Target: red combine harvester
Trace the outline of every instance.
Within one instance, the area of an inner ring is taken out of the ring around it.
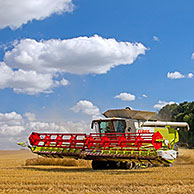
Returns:
[[[81,159],[92,160],[92,165],[93,169],[122,168],[134,168],[151,166],[161,164],[169,166],[173,163],[177,156],[177,147],[176,145],[179,140],[178,132],[175,127],[185,127],[189,128],[188,124],[184,122],[171,122],[153,121],[155,114],[154,112],[129,110],[131,109],[125,109],[109,110],[104,113],[105,119],[97,119],[92,121],[92,129],[95,129],[96,133],[87,134],[47,133],[41,133],[33,132],[29,137],[29,141],[30,145],[27,145],[33,153],[40,155],[44,157],[55,158],[71,157],[77,159]],[[23,142],[18,144],[24,146]]]

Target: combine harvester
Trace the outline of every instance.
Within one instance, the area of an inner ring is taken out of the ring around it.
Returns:
[[[97,133],[86,134],[62,133],[42,133],[32,132],[29,138],[29,144],[27,145],[33,153],[50,158],[59,158],[70,157],[78,159],[92,160],[92,169],[124,168],[125,169],[146,167],[161,164],[165,166],[171,166],[178,154],[177,144],[179,140],[178,127],[186,127],[189,131],[189,125],[185,122],[168,122],[156,121],[154,118],[156,113],[147,111],[137,111],[127,108],[125,109],[109,110],[102,114],[107,118],[93,120],[91,126]],[[19,143],[19,145],[24,146],[24,143]]]

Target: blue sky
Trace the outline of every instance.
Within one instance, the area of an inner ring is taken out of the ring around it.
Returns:
[[[107,109],[130,107],[134,109],[156,111],[168,103],[179,103],[185,101],[192,101],[194,92],[192,88],[194,81],[193,77],[194,55],[194,29],[192,25],[194,18],[193,10],[194,2],[190,0],[184,1],[176,0],[166,1],[152,0],[148,1],[138,0],[134,1],[124,0],[120,1],[116,0],[34,0],[30,3],[24,0],[10,0],[4,1],[0,0],[0,97],[1,101],[0,112],[0,149],[8,149],[15,148],[15,142],[26,138],[32,130],[51,131],[89,131],[89,123],[91,119],[98,116]]]

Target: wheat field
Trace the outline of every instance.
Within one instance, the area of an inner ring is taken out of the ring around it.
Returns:
[[[100,170],[96,171],[91,169],[91,161],[75,161],[70,159],[64,159],[63,162],[58,160],[53,161],[49,161],[39,158],[30,152],[25,150],[15,151],[0,151],[0,194],[9,193],[17,194],[28,193],[42,193],[40,194],[49,193],[90,193],[101,194],[112,193],[110,194],[119,193],[148,194],[173,193],[194,193],[194,150],[180,149],[180,156],[172,167],[159,167],[134,170]]]

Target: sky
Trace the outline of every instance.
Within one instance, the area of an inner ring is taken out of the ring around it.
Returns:
[[[32,131],[43,132],[80,132],[89,133],[91,119],[101,117],[101,113],[109,109],[130,107],[136,110],[158,111],[167,104],[180,103],[186,101],[193,101],[194,92],[192,88],[194,83],[194,28],[192,24],[194,20],[194,2],[190,0],[185,1],[177,0],[151,0],[147,1],[141,0],[132,1],[126,0],[33,0],[29,1],[23,0],[0,0],[0,133],[0,149],[19,149],[15,142],[26,141]]]

